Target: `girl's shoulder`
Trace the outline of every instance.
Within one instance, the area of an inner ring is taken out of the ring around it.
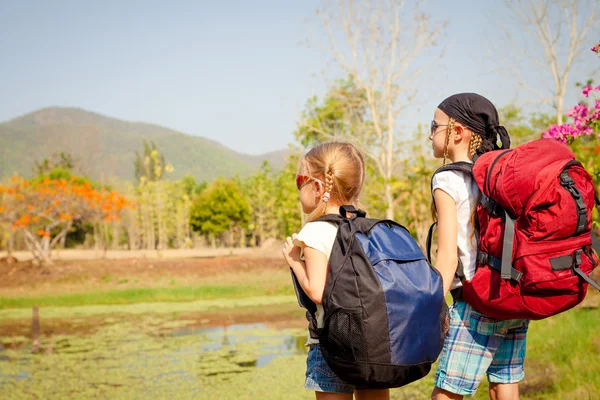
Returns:
[[[305,225],[301,230],[299,234],[306,234],[317,233],[321,232],[326,233],[337,232],[337,226],[335,223],[324,221],[313,221],[305,224]]]
[[[294,238],[293,243],[298,246],[302,246],[303,245],[311,247],[321,251],[328,256],[335,240],[337,233],[337,225],[333,223],[324,221],[315,221],[313,222],[308,222]]]
[[[462,171],[454,170],[447,170],[436,173],[433,177],[432,182],[432,187],[441,186],[469,185],[473,182],[473,176],[470,174]]]
[[[445,170],[447,171],[442,171],[434,175],[432,181],[432,192],[436,189],[440,189],[449,194],[457,202],[466,198],[470,197],[475,194],[478,190],[471,174],[460,171],[452,170]]]

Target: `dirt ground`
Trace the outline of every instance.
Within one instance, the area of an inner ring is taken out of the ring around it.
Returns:
[[[31,295],[45,295],[53,293],[70,293],[112,288],[149,287],[167,286],[176,282],[188,286],[213,280],[221,281],[228,276],[242,275],[248,273],[266,274],[284,269],[286,264],[283,258],[266,258],[239,256],[225,257],[174,259],[158,259],[136,258],[105,260],[58,261],[52,266],[36,266],[29,262],[9,263],[0,263],[0,296]]]
[[[104,260],[57,261],[55,265],[42,267],[33,265],[29,262],[21,262],[14,264],[0,263],[0,296],[33,296],[128,288],[169,286],[175,282],[179,285],[193,286],[194,284],[219,283],[238,283],[250,277],[269,277],[276,273],[289,273],[283,258],[266,258],[239,256],[225,257],[180,259],[157,259],[137,258]],[[262,308],[218,310],[200,313],[186,313],[178,315],[175,319],[195,320],[199,326],[262,322],[278,328],[299,328],[307,326],[303,311],[295,304],[272,307],[267,314]],[[86,317],[84,322],[79,321],[75,323],[68,319],[45,319],[42,324],[42,334],[48,335],[65,334],[89,334],[104,324],[105,316]],[[31,336],[31,320],[26,320],[0,321],[0,336]]]

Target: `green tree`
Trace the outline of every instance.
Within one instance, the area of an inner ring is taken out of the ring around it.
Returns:
[[[283,169],[277,175],[275,179],[277,188],[276,199],[277,206],[275,210],[277,216],[278,232],[281,238],[289,236],[293,233],[299,231],[302,225],[302,214],[298,191],[295,182],[295,177],[298,171],[298,167],[300,155],[297,151],[292,150],[286,159],[286,163]]]
[[[360,129],[369,124],[365,119],[367,105],[364,91],[357,88],[354,79],[350,77],[336,81],[321,103],[316,95],[312,97],[307,101],[295,134],[296,139],[304,147],[312,147],[319,143],[336,139],[349,139]]]
[[[276,237],[278,232],[278,218],[275,212],[276,208],[277,192],[275,179],[273,171],[268,161],[264,161],[259,171],[247,180],[243,186],[249,200],[250,214],[249,230],[252,234],[251,245],[260,245],[265,239]]]
[[[224,233],[229,233],[228,242],[231,246],[234,242],[233,238],[236,232],[239,236],[241,230],[247,228],[250,217],[250,211],[247,198],[242,191],[239,184],[234,180],[227,180],[219,178],[211,184],[193,201],[190,212],[190,224],[193,230],[208,237],[214,247],[219,239],[223,239]]]
[[[522,144],[541,138],[541,135],[553,121],[554,117],[543,113],[533,113],[529,115],[525,115],[522,109],[514,105],[508,105],[498,110],[500,123],[505,126],[511,137],[511,147],[515,147]]]
[[[194,177],[190,174],[186,174],[181,178],[180,182],[186,194],[191,198],[197,195],[204,189],[207,187],[207,183],[205,181],[197,183]]]
[[[70,175],[76,168],[78,161],[74,156],[66,152],[62,152],[58,153],[55,153],[48,158],[45,158],[41,161],[36,161],[34,164],[34,173],[38,176],[44,176],[48,177],[53,171],[61,171]],[[50,177],[50,179],[60,179],[65,177],[63,176],[59,176],[55,177]]]
[[[147,181],[154,181],[161,180],[164,174],[163,168],[167,165],[164,157],[158,150],[155,143],[153,141],[149,142],[143,141],[143,151],[141,154],[136,152],[134,163],[135,176],[139,183],[144,179]]]

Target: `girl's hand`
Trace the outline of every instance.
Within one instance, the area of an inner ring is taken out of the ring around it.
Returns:
[[[299,262],[300,258],[301,248],[293,244],[293,239],[295,239],[297,235],[294,233],[291,237],[287,237],[285,243],[284,242],[283,254],[287,262],[290,266],[295,262]]]

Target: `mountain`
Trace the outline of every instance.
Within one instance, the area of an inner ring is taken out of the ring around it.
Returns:
[[[147,123],[124,121],[76,108],[51,107],[36,111],[0,124],[0,177],[5,177],[16,173],[27,177],[32,175],[35,163],[56,153],[67,152],[77,158],[80,172],[95,179],[104,179],[116,178],[124,180],[134,180],[133,162],[136,152],[143,152],[143,141],[154,141],[159,151],[164,155],[167,162],[173,165],[174,171],[169,175],[169,179],[177,179],[188,173],[194,176],[197,181],[211,180],[219,176],[231,177],[237,174],[244,176],[250,175],[267,159],[276,171],[284,165],[287,150],[283,150],[255,156],[238,153],[217,142],[201,137],[189,135],[167,128]]]

